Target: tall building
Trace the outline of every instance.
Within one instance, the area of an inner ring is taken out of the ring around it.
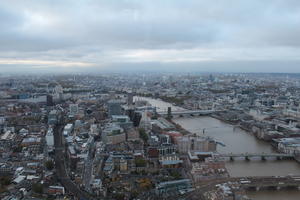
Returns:
[[[142,113],[142,115],[139,126],[140,128],[144,128],[146,130],[150,130],[152,128],[150,116],[149,118],[148,113],[149,112],[145,111]]]
[[[0,125],[3,125],[5,122],[5,117],[0,117]]]
[[[172,112],[171,107],[168,107],[167,114],[167,118],[170,119],[172,118]]]
[[[133,119],[132,119],[134,127],[138,127],[140,123],[142,116],[141,112],[134,112]]]
[[[53,96],[51,95],[47,95],[46,100],[46,101],[47,106],[53,106],[54,104],[53,100]]]
[[[58,114],[57,110],[54,110],[50,111],[50,112],[48,116],[48,123],[49,125],[53,125],[57,123],[58,121]]]
[[[128,93],[127,96],[127,104],[129,105],[133,105],[133,93]]]
[[[121,102],[117,100],[110,100],[108,103],[108,113],[109,117],[112,117],[112,115],[121,115],[122,113],[121,106]]]
[[[54,90],[57,97],[59,101],[62,101],[63,99],[63,87],[61,85],[57,85]]]

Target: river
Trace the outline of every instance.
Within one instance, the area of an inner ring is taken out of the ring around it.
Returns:
[[[173,105],[167,102],[165,102],[159,99],[156,99],[145,97],[134,96],[134,102],[139,100],[143,100],[146,101],[153,106],[155,106],[158,113],[159,112],[167,111],[168,107],[171,107],[172,109],[172,111],[179,111],[186,110],[186,109],[176,106]]]
[[[186,118],[177,118],[173,119],[174,122],[180,124],[184,128],[193,133],[196,133],[203,136],[203,128],[205,133],[204,135],[212,137],[226,145],[225,148],[219,145],[217,149],[219,153],[266,153],[275,152],[272,148],[270,144],[264,142],[257,139],[251,134],[239,128],[235,128],[235,127],[231,125],[210,117],[190,117]],[[230,175],[234,177],[249,176],[273,176],[277,175],[282,176],[290,174],[295,174],[300,175],[300,164],[292,160],[287,160],[277,161],[275,158],[274,160],[262,161],[258,159],[254,161],[253,160],[249,162],[242,159],[238,160],[237,159],[233,162],[227,162],[226,167]]]
[[[211,117],[192,117],[174,118],[173,121],[181,125],[182,127],[191,132],[212,137],[226,145],[226,147],[218,146],[217,151],[223,153],[260,153],[264,152],[266,153],[275,152],[269,143],[264,142],[257,139],[251,134],[239,128]],[[253,176],[285,176],[291,174],[296,175],[300,175],[300,164],[292,160],[284,160],[280,161],[274,160],[269,160],[265,161],[257,160],[248,162],[241,159],[226,163],[226,167],[230,175],[234,177]],[[248,195],[255,200],[275,200],[279,199],[292,200],[300,199],[300,191],[284,191],[271,191],[249,192]],[[181,108],[160,100],[142,97],[143,99],[148,101],[152,105],[157,107],[161,111],[167,110],[167,107],[171,106],[173,110],[181,110]]]

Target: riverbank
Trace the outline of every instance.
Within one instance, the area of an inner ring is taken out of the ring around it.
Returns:
[[[224,117],[219,116],[216,114],[210,114],[209,116],[213,118],[217,119],[225,123],[232,125],[236,125],[236,123],[230,121],[223,118]]]
[[[214,118],[232,126],[237,127],[254,136],[256,139],[264,142],[267,143],[275,149],[276,149],[276,153],[277,152],[279,151],[269,142],[271,141],[262,140],[264,139],[259,138],[255,132],[254,132],[248,127],[239,122],[234,122],[227,120],[221,116],[219,116],[216,114],[211,114],[210,117]]]
[[[193,133],[185,129],[180,125],[176,123],[171,119],[167,120],[174,125],[176,129],[176,131],[177,131],[183,134],[184,135],[191,135],[196,133]]]
[[[273,153],[275,152],[271,145],[264,141],[257,139],[254,134],[241,128],[235,128],[239,123],[233,123],[222,118],[218,118],[211,116],[204,116],[202,117],[194,117],[188,118],[184,117],[180,118],[173,118],[172,122],[181,126],[178,130],[185,132],[186,134],[199,133],[205,128],[205,135],[213,138],[226,144],[226,147],[218,146],[218,152],[223,153]],[[236,159],[232,162],[226,162],[225,166],[231,177],[264,176],[286,176],[290,174],[300,175],[300,166],[295,160],[272,160],[262,161],[262,159],[247,161]],[[167,107],[172,107],[172,111],[177,110],[171,104],[157,100],[153,101],[150,99],[152,105],[166,111]],[[275,200],[272,193],[270,194],[263,195],[254,192],[250,197],[254,199]],[[293,195],[289,195],[289,191],[280,191],[279,199],[294,200]],[[234,117],[228,117],[228,119],[244,119],[238,115]],[[298,197],[300,193],[297,193]]]

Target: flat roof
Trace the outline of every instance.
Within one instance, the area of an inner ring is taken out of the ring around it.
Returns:
[[[163,187],[170,184],[173,184],[186,183],[188,182],[191,183],[191,180],[189,179],[183,179],[179,180],[176,180],[172,181],[162,182],[158,184],[158,187]]]
[[[13,182],[18,184],[19,183],[23,181],[24,179],[25,181],[26,176],[19,176],[13,180]]]

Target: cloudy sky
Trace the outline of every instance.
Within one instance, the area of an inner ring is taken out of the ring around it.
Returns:
[[[7,0],[0,3],[0,72],[21,72],[26,71],[30,72],[91,71],[145,71],[165,70],[170,71],[202,71],[225,72],[300,72],[300,0],[294,0],[75,0]]]

